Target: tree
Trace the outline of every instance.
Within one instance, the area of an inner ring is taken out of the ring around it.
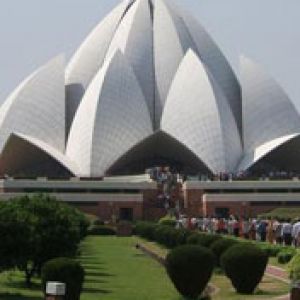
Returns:
[[[74,257],[77,253],[79,244],[87,232],[88,222],[84,215],[74,208],[60,202],[55,198],[45,194],[35,194],[31,195],[27,195],[12,199],[0,205],[0,232],[1,236],[0,253],[0,269],[8,269],[16,267],[25,273],[26,283],[29,287],[31,283],[31,279],[34,274],[40,274],[41,268],[44,263],[50,259],[63,256],[66,257]]]

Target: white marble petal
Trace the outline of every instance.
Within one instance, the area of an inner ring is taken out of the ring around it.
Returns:
[[[189,50],[182,61],[174,79],[168,97],[163,114],[161,126],[163,130],[178,140],[196,154],[199,158],[213,173],[234,171],[241,156],[242,150],[237,127],[231,110],[226,98],[217,83],[193,51]]]
[[[12,132],[17,132],[34,137],[48,144],[59,151],[63,152],[65,148],[65,98],[64,75],[64,60],[61,55],[48,63],[39,69],[22,82],[19,86],[8,98],[0,108],[0,151],[2,151],[7,139]]]
[[[78,164],[79,170],[81,176],[102,176],[114,161],[136,144],[148,136],[152,133],[152,125],[149,113],[143,93],[132,69],[124,56],[119,50],[105,64],[95,77],[88,89],[78,109],[71,129],[70,136],[67,148],[67,154],[69,158]]]

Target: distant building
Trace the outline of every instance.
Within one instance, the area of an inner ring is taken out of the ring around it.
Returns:
[[[189,216],[213,216],[226,217],[233,214],[242,217],[250,217],[280,207],[300,207],[300,179],[288,180],[225,181],[210,181],[188,180],[183,183],[177,182],[166,199],[162,184],[152,180],[146,175],[104,178],[103,180],[82,180],[75,178],[60,180],[42,178],[34,179],[19,179],[7,178],[0,181],[0,198],[2,202],[22,195],[41,192],[54,196],[58,199],[76,207],[85,212],[97,216],[104,221],[112,221],[113,215],[116,220],[157,220],[171,210],[174,214],[183,214]]]
[[[255,213],[281,205],[300,205],[300,181],[231,181],[239,174],[254,174],[266,177],[300,177],[300,117],[294,106],[282,88],[257,65],[247,58],[241,57],[241,82],[239,82],[227,60],[205,29],[189,14],[175,5],[173,0],[125,0],[103,19],[80,46],[65,69],[63,57],[55,58],[28,77],[9,97],[0,108],[0,176],[4,178],[0,183],[2,200],[21,194],[35,192],[46,192],[107,220],[112,214],[121,219],[155,219],[165,214],[167,208],[177,207],[182,212],[191,215]],[[163,188],[159,182],[131,177],[104,178],[106,176],[143,174],[146,169],[156,166],[166,166],[185,175],[199,175],[202,180],[188,181],[175,187],[166,202]],[[214,176],[221,176],[221,181],[209,181]]]
[[[176,6],[172,0],[125,0],[100,22],[79,48],[65,69],[62,57],[55,58],[28,77],[9,97],[0,109],[0,174],[13,176],[100,177],[106,175],[143,173],[146,168],[159,164],[167,164],[184,173],[232,173],[249,170],[288,171],[300,171],[299,149],[300,117],[284,91],[255,64],[245,57],[241,59],[242,80],[240,84],[226,59],[216,44],[205,30],[191,15]]]

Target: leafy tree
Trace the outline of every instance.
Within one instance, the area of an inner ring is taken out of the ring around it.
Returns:
[[[30,286],[32,276],[36,274],[40,274],[42,265],[50,259],[63,256],[68,257],[74,257],[77,253],[79,244],[86,234],[88,225],[88,222],[84,215],[74,208],[60,202],[55,198],[45,194],[35,194],[31,195],[27,195],[12,199],[0,204],[0,233],[1,237],[0,252],[0,269],[8,269],[16,267],[25,273],[27,287]]]

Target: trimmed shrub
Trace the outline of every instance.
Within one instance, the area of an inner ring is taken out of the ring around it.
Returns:
[[[292,249],[284,249],[280,251],[277,255],[277,259],[279,263],[284,264],[288,263],[295,255],[296,254],[296,250],[291,248]]]
[[[95,225],[88,229],[88,235],[101,235],[103,236],[116,235],[116,230],[110,227],[98,225]]]
[[[135,227],[135,233],[140,236],[149,240],[155,240],[154,234],[156,229],[158,225],[154,223],[148,222],[138,222]]]
[[[299,283],[300,281],[300,253],[297,253],[292,259],[289,264],[289,276],[293,284],[294,283]]]
[[[190,230],[181,228],[182,229],[177,229],[177,244],[178,246],[183,245],[187,243],[187,239],[193,234]]]
[[[268,256],[271,257],[276,257],[280,251],[281,251],[283,247],[280,245],[273,245],[269,243],[263,243],[259,242],[261,243],[256,243],[256,244],[261,250],[265,251]]]
[[[176,225],[176,218],[169,215],[167,215],[163,217],[159,220],[158,224],[159,222],[159,225],[164,225],[172,227],[175,227]]]
[[[218,239],[210,245],[210,248],[215,256],[216,261],[216,265],[219,267],[221,266],[220,261],[220,259],[222,255],[226,250],[235,245],[239,243],[237,240],[231,239]]]
[[[215,234],[198,233],[194,233],[188,237],[187,240],[187,244],[199,245],[204,247],[208,247],[213,243],[218,240],[222,238],[222,236]]]
[[[268,257],[264,251],[253,245],[247,244],[239,244],[229,248],[221,257],[221,265],[225,272],[227,276],[231,281],[234,287],[238,293],[245,294],[252,294],[264,275],[265,269],[268,261]]]
[[[80,263],[74,260],[67,258],[57,258],[46,262],[42,268],[41,276],[44,292],[46,287],[47,282],[52,281],[62,282],[66,284],[66,293],[65,300],[79,300],[84,280],[84,270]]]
[[[157,226],[157,227],[154,232],[154,237],[157,242],[167,247],[172,248],[176,246],[177,246],[178,231],[174,228],[172,228],[168,226],[160,225],[162,226]]]
[[[171,280],[178,291],[182,296],[193,299],[197,299],[201,295],[210,279],[213,271],[214,263],[214,257],[212,253],[209,249],[195,245],[183,245],[185,246],[180,246],[174,249],[167,255],[165,264],[167,272]]]

